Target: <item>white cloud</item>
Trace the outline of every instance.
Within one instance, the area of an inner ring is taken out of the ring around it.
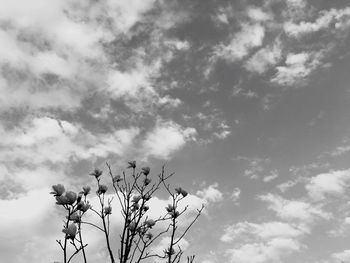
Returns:
[[[109,90],[114,97],[118,98],[126,95],[134,97],[140,95],[140,89],[144,89],[143,93],[144,92],[149,92],[154,93],[153,89],[150,87],[150,83],[148,79],[148,75],[145,71],[141,69],[135,69],[129,72],[125,72],[115,71],[110,72],[107,82],[109,86]]]
[[[164,43],[172,48],[175,48],[176,50],[183,51],[188,50],[190,47],[190,43],[187,41],[183,41],[176,39],[170,39],[168,40]]]
[[[282,53],[282,49],[281,44],[278,40],[276,43],[270,46],[267,46],[263,48],[258,51],[250,58],[245,62],[244,66],[248,71],[253,72],[260,74],[261,74],[265,72],[272,66],[276,64],[280,61]]]
[[[138,135],[139,131],[137,128],[123,129],[117,130],[111,134],[98,134],[94,135],[78,126],[72,124],[66,121],[57,120],[49,117],[42,117],[40,118],[28,119],[21,126],[13,130],[0,130],[0,134],[4,137],[1,143],[3,150],[0,154],[3,160],[10,162],[17,160],[21,160],[26,163],[35,164],[41,164],[48,161],[54,163],[67,162],[72,158],[85,159],[93,157],[105,157],[109,154],[122,154],[133,142],[133,138]]]
[[[253,20],[258,21],[264,21],[271,20],[272,18],[272,14],[264,12],[261,8],[253,7],[249,7],[247,11],[247,15]]]
[[[239,200],[240,198],[241,192],[240,188],[236,187],[235,187],[231,195],[231,198],[234,203],[239,204]]]
[[[242,81],[239,81],[239,83],[235,85],[234,86],[232,90],[232,96],[237,97],[254,98],[258,97],[258,96],[257,92],[250,90],[251,89],[245,90],[242,86]]]
[[[335,147],[337,148],[330,153],[331,155],[332,156],[337,157],[335,156],[340,156],[349,152],[350,152],[350,145],[345,145],[341,146]]]
[[[248,168],[244,170],[244,175],[247,176],[252,179],[257,179],[261,177],[262,177],[263,173],[267,171],[269,169],[267,169],[271,162],[272,161],[268,158],[254,158],[242,157],[238,157],[237,160],[243,160],[248,162]]]
[[[329,28],[333,22],[335,26],[335,29],[340,28],[349,23],[350,17],[350,8],[348,7],[340,10],[335,9],[331,9],[327,11],[321,11],[319,17],[313,22],[307,22],[303,21],[298,24],[294,24],[293,22],[286,22],[284,25],[284,29],[287,34],[294,37],[298,37],[325,29]]]
[[[286,257],[295,251],[299,251],[301,249],[300,244],[292,239],[286,238],[275,238],[266,243],[251,243],[243,245],[237,248],[229,249],[225,252],[229,257],[229,262],[254,263],[277,262],[281,262],[282,258]]]
[[[278,185],[277,187],[278,187],[280,191],[284,193],[285,192],[296,185],[297,184],[299,183],[299,180],[289,180],[285,182]]]
[[[333,259],[337,262],[348,262],[350,259],[350,250],[345,250],[341,252],[334,253],[331,255]]]
[[[225,234],[221,236],[221,241],[226,242],[234,242],[238,240],[245,241],[250,240],[254,240],[258,239],[267,240],[274,238],[280,237],[287,238],[295,238],[304,235],[305,233],[302,229],[298,229],[297,227],[287,223],[275,221],[260,224],[252,223],[246,221],[242,222],[228,226],[225,230]]]
[[[269,193],[269,194],[259,196],[259,199],[268,203],[268,208],[276,213],[276,215],[282,219],[289,220],[296,220],[308,224],[312,223],[317,220],[321,219],[326,220],[330,219],[332,216],[331,214],[324,211],[322,209],[319,205],[312,204],[305,201],[293,200],[284,199],[280,196]]]
[[[30,110],[35,110],[65,108],[67,111],[75,109],[81,105],[82,96],[81,95],[85,90],[83,89],[78,92],[65,85],[61,86],[55,84],[49,87],[45,87],[41,88],[42,84],[38,84],[38,89],[34,91],[32,85],[36,82],[29,79],[24,81],[18,80],[14,82],[7,80],[0,76],[0,90],[1,94],[5,94],[7,95],[0,98],[0,111],[6,111],[11,109],[26,108]]]
[[[196,134],[196,130],[193,128],[183,128],[177,124],[173,122],[164,122],[158,121],[156,127],[147,134],[143,143],[142,151],[147,155],[157,157],[155,158],[167,159],[174,152],[178,150],[184,146],[186,142],[193,139]]]
[[[234,11],[231,5],[230,5],[223,7],[219,7],[216,13],[212,18],[217,25],[219,26],[224,25],[228,25],[229,23],[230,18],[234,15]]]
[[[0,200],[0,207],[1,211],[8,211],[5,213],[1,213],[0,216],[1,223],[0,228],[0,235],[7,238],[0,240],[0,249],[2,256],[2,260],[9,262],[23,262],[23,260],[30,262],[37,262],[41,263],[53,260],[54,255],[57,248],[55,242],[48,242],[48,240],[54,240],[55,226],[61,227],[61,222],[59,218],[54,216],[54,202],[49,198],[49,188],[40,188],[28,192],[17,199],[9,200]],[[44,251],[38,248],[42,245],[42,241],[48,243]],[[35,245],[37,239],[40,239],[41,243]],[[11,250],[11,254],[7,253]]]
[[[218,183],[213,183],[215,184],[210,185],[206,188],[197,192],[197,195],[201,197],[204,201],[209,203],[209,202],[213,203],[222,201],[223,199],[223,194],[218,188]]]
[[[107,0],[107,6],[105,7],[109,17],[112,18],[113,24],[115,30],[120,31],[124,33],[128,31],[133,25],[141,19],[143,14],[152,9],[156,1],[154,0],[132,0],[126,2],[122,0]]]
[[[104,65],[108,63],[104,48],[105,44],[109,42],[120,33],[127,34],[134,24],[143,18],[143,14],[153,8],[154,0],[141,1],[137,0],[128,1],[127,5],[124,1],[106,1],[92,4],[85,1],[61,1],[55,0],[48,2],[40,0],[35,0],[30,3],[22,3],[17,0],[12,1],[4,0],[0,12],[0,19],[11,25],[0,28],[0,64],[10,66],[10,73],[20,71],[24,74],[14,79],[8,74],[3,73],[0,89],[2,94],[6,94],[6,99],[1,99],[1,110],[30,107],[30,109],[57,108],[68,110],[81,106],[80,102],[89,95],[89,90],[96,85],[100,85],[100,94],[105,92],[104,83],[108,71]],[[52,83],[43,83],[42,74],[53,74],[60,78]],[[176,46],[181,49],[186,48],[186,43],[177,43]],[[129,81],[138,78],[134,74]]]
[[[242,59],[249,54],[252,49],[261,46],[265,35],[265,29],[262,25],[258,24],[242,24],[242,30],[235,34],[228,45],[222,45],[216,46],[215,51],[215,55],[220,58],[224,59],[229,62],[234,62],[238,61]]]
[[[269,175],[265,176],[263,179],[264,182],[269,182],[279,177],[279,174],[277,170],[272,170]]]
[[[304,84],[307,77],[317,68],[321,65],[322,60],[324,56],[324,51],[320,50],[322,51],[308,53],[304,52],[295,54],[293,53],[288,54],[285,61],[285,66],[280,66],[276,67],[277,72],[271,80],[271,82],[279,84],[285,86],[300,85]]]
[[[114,99],[122,99],[131,111],[139,113],[149,111],[153,108],[164,106],[176,108],[183,102],[180,99],[172,97],[168,95],[161,96],[159,90],[152,86],[152,79],[158,74],[162,64],[162,60],[157,60],[153,65],[145,65],[141,58],[133,69],[123,71],[113,70],[109,71],[106,83],[107,85],[106,90]]]
[[[303,8],[306,7],[306,1],[304,0],[287,0],[287,4],[290,6]]]
[[[338,196],[344,193],[350,181],[350,170],[341,170],[339,171],[334,171],[327,173],[317,175],[311,178],[307,185],[305,186],[311,198],[315,200],[320,200],[324,199],[329,195],[334,195]]]

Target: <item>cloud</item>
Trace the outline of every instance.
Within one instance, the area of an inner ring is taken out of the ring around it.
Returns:
[[[283,193],[285,192],[296,185],[301,181],[299,180],[289,180],[287,181],[282,183],[277,186],[279,190]]]
[[[287,34],[294,37],[301,37],[301,36],[320,31],[320,30],[329,28],[332,24],[334,26],[333,30],[342,29],[344,26],[349,24],[350,20],[350,8],[349,7],[339,10],[335,9],[331,9],[326,11],[321,11],[319,17],[313,22],[307,22],[303,21],[298,24],[295,24],[291,22],[286,22],[284,25],[284,29]]]
[[[259,74],[261,74],[265,72],[272,66],[273,66],[279,62],[282,57],[282,51],[281,42],[277,41],[272,45],[263,48],[258,51],[251,57],[245,62],[244,66],[246,70]]]
[[[330,213],[323,211],[321,207],[317,205],[312,204],[305,201],[293,200],[284,199],[283,197],[273,194],[269,193],[264,195],[259,196],[259,199],[267,203],[270,210],[274,211],[279,218],[290,221],[295,221],[302,222],[308,224],[314,223],[317,220],[329,220],[332,216]]]
[[[214,16],[212,16],[212,19],[216,24],[218,26],[228,25],[234,13],[234,11],[231,5],[228,5],[224,7],[219,7]]]
[[[265,182],[267,182],[271,181],[275,179],[279,176],[278,171],[279,170],[273,169],[271,167],[271,159],[269,158],[251,158],[239,156],[236,160],[240,160],[248,162],[248,168],[244,170],[244,175],[252,179],[261,179]]]
[[[7,238],[0,240],[0,248],[2,259],[8,262],[23,262],[23,261],[43,263],[49,261],[53,261],[53,256],[57,248],[55,242],[51,242],[54,238],[54,233],[57,233],[54,226],[61,226],[61,222],[58,217],[54,217],[54,206],[51,199],[48,196],[49,188],[38,188],[27,193],[16,199],[8,200],[0,200],[0,207],[1,211],[8,211],[5,213],[1,213],[0,218],[1,222],[0,231],[0,235]],[[48,243],[44,251],[39,248],[43,242]],[[11,250],[11,254],[7,253]]]
[[[299,7],[303,8],[306,7],[307,3],[305,0],[288,0],[286,1],[288,6],[293,7]]]
[[[328,173],[321,174],[315,175],[317,176],[312,177],[308,183],[305,187],[309,194],[312,199],[317,201],[322,200],[331,195],[339,196],[343,195],[350,181],[350,170],[341,170],[337,171],[333,171]]]
[[[267,240],[275,238],[295,238],[303,235],[306,233],[301,229],[299,229],[291,224],[277,221],[270,222],[258,224],[245,221],[239,223],[228,226],[225,230],[225,234],[220,237],[221,241],[226,242],[233,242],[238,240],[245,241],[243,242],[259,239],[263,240]]]
[[[350,260],[350,250],[343,250],[345,251],[334,253],[330,256],[337,262],[346,262]]]
[[[218,188],[218,183],[213,183],[215,184],[210,185],[206,188],[202,190],[197,191],[197,195],[201,197],[207,203],[212,203],[219,202],[223,200],[223,194]]]
[[[269,182],[279,177],[279,174],[277,170],[272,170],[270,174],[264,177],[263,180],[265,182]]]
[[[322,60],[324,56],[324,51],[317,51],[319,52],[314,52],[306,53],[308,52],[296,53],[289,53],[286,58],[285,62],[285,66],[280,66],[276,67],[277,72],[271,80],[272,83],[276,83],[283,86],[304,85],[306,81],[308,76],[321,65]]]
[[[146,136],[142,146],[143,152],[147,155],[152,156],[157,158],[166,159],[174,152],[178,150],[185,145],[186,142],[194,139],[197,131],[193,128],[183,128],[177,124],[173,122],[163,122],[159,121],[154,129],[149,132]]]
[[[140,68],[141,69],[134,69],[130,72],[126,72],[114,71],[110,72],[107,82],[109,86],[109,89],[112,95],[117,98],[124,96],[130,96],[134,97],[136,96],[140,96],[140,90],[142,89],[144,93],[154,93],[154,90],[150,86],[149,77],[149,73],[145,72],[145,70]]]
[[[271,18],[273,17],[271,13],[267,13],[265,12],[260,8],[255,7],[252,6],[247,9],[247,13],[248,17],[255,21],[265,21],[273,19]]]
[[[232,90],[232,96],[237,97],[242,97],[250,99],[251,98],[257,98],[258,96],[257,92],[250,90],[251,89],[245,90],[242,86],[242,82],[241,80],[238,84],[234,85],[233,89]]]
[[[102,10],[106,11],[108,15],[112,20],[113,26],[115,30],[125,33],[129,31],[131,27],[141,19],[142,15],[153,8],[156,1],[154,0],[147,0],[143,1],[137,0],[133,0],[126,2],[122,0],[112,1],[114,0],[108,0],[106,5]]]
[[[329,154],[334,157],[341,156],[348,153],[350,150],[350,146],[348,142],[349,142],[348,138],[347,138],[343,141],[343,145],[335,147],[336,148],[329,153]]]
[[[236,204],[239,204],[239,200],[240,198],[241,192],[240,188],[237,187],[236,186],[232,192],[231,197],[232,201]]]
[[[118,130],[110,134],[106,134],[94,135],[88,131],[82,129],[79,125],[75,125],[69,122],[48,117],[42,117],[40,118],[28,119],[19,127],[13,130],[7,131],[3,129],[0,132],[3,137],[1,144],[3,148],[1,155],[3,159],[12,162],[16,160],[21,160],[31,164],[41,164],[45,162],[60,163],[67,163],[71,158],[84,159],[95,157],[106,157],[109,153],[122,154],[132,143],[134,138],[140,131],[136,128],[124,129]]]
[[[231,128],[224,117],[220,109],[215,108],[207,112],[200,112],[195,115],[194,118],[191,116],[186,116],[187,120],[191,120],[191,123],[196,122],[196,128],[201,139],[200,142],[204,143],[208,143],[212,142],[216,139],[220,139],[222,140],[228,137],[231,133]],[[203,108],[206,108],[210,106],[210,104],[204,105],[203,104]]]
[[[287,238],[275,238],[266,243],[252,243],[243,245],[238,248],[228,249],[226,252],[229,258],[230,262],[253,263],[276,262],[281,262],[281,259],[289,255],[295,251],[299,251],[301,248],[299,243],[291,239]]]
[[[238,61],[242,59],[249,54],[252,49],[258,47],[262,45],[265,34],[265,29],[262,25],[258,24],[241,24],[241,31],[235,34],[228,45],[221,44],[215,47],[214,53],[216,57],[221,58],[229,62],[234,62]]]

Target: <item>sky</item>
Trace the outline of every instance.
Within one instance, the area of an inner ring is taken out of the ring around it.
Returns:
[[[137,160],[138,167],[149,165],[154,177],[166,163],[166,172],[176,172],[171,182],[175,186],[181,186],[190,193],[186,201],[190,208],[185,220],[190,220],[195,209],[205,203],[205,211],[181,244],[187,255],[196,254],[196,263],[238,262],[243,263],[329,263],[350,262],[350,105],[350,3],[346,0],[235,0],[128,0],[50,0],[0,0],[0,249],[1,261],[12,263],[42,263],[62,260],[59,247],[55,240],[61,238],[63,212],[49,193],[52,185],[60,183],[76,192],[86,185],[95,186],[89,173],[95,168],[107,171],[105,161],[109,162],[116,173],[125,170],[129,160]],[[107,257],[102,238],[96,231],[87,229],[88,254],[94,263]],[[153,198],[154,207],[163,208],[169,202],[164,195]],[[112,215],[116,231],[122,222],[116,207]],[[162,239],[157,246],[159,250],[166,240]]]

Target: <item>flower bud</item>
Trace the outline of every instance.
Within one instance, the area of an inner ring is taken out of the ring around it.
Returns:
[[[147,219],[144,223],[148,228],[152,228],[156,223],[154,220],[150,219],[148,221]]]
[[[146,186],[150,184],[151,180],[151,179],[146,177],[143,182],[144,182],[145,187]]]
[[[60,196],[65,192],[65,188],[64,187],[62,184],[56,184],[58,185],[53,185],[52,187],[53,191],[49,193],[52,194],[55,196]]]
[[[99,185],[99,187],[97,193],[98,194],[100,195],[106,193],[108,189],[109,188],[105,185]]]
[[[90,186],[87,186],[83,187],[83,192],[81,192],[85,195],[83,196],[87,196],[90,192],[91,188]]]
[[[77,214],[79,213],[75,212],[74,213],[70,215],[69,220],[74,222],[75,223],[79,223],[81,220],[81,216]]]
[[[92,176],[93,176],[97,179],[101,176],[103,172],[101,170],[97,169],[96,169],[91,173],[89,174]]]
[[[149,206],[144,206],[143,209],[145,212],[149,210]]]
[[[170,204],[168,204],[168,206],[166,208],[167,212],[169,212],[169,213],[175,210],[174,206]]]
[[[172,248],[170,249],[169,247],[168,249],[163,252],[165,253],[167,257],[169,257],[174,254],[175,254],[175,250]]]
[[[179,212],[174,210],[175,211],[173,211],[169,213],[171,216],[171,217],[176,218],[181,214]]]
[[[83,195],[83,193],[81,192],[77,194],[79,195],[78,196],[76,201],[77,201],[78,204],[81,200]]]
[[[108,206],[104,208],[104,211],[105,215],[109,215],[112,214],[112,207],[110,206]]]
[[[77,199],[77,195],[76,193],[72,191],[67,191],[65,195],[68,200],[68,204],[72,205]]]
[[[123,180],[120,175],[115,175],[117,176],[114,176],[112,180],[114,182],[112,183],[117,183]]]
[[[62,196],[56,196],[56,204],[59,205],[67,205],[69,202],[68,198],[64,195],[60,195]]]
[[[177,188],[175,188],[176,193],[179,194],[180,194],[184,197],[186,197],[188,194],[189,193],[180,187]]]
[[[181,193],[183,197],[186,197],[188,194],[188,192],[183,189],[182,188],[182,192]]]
[[[150,167],[145,167],[141,168],[143,174],[146,176],[150,173]]]
[[[141,235],[144,235],[147,231],[147,227],[146,227],[142,226],[144,227],[140,227],[138,230]]]
[[[90,210],[91,206],[88,201],[87,203],[86,201],[86,203],[82,201],[80,202],[79,202],[77,206],[77,210],[82,211],[84,214],[89,208]]]
[[[128,167],[126,168],[131,168],[135,169],[136,167],[136,161],[129,161],[128,163]]]
[[[71,224],[67,227],[66,227],[61,231],[66,234],[66,238],[69,239],[75,240],[74,239],[75,237],[77,232],[77,228],[75,224],[73,223]]]
[[[130,231],[134,232],[136,229],[136,223],[135,222],[131,222],[128,227]]]

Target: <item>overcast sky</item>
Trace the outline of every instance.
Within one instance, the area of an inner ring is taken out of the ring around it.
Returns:
[[[172,182],[190,191],[188,201],[192,210],[204,203],[207,209],[183,244],[187,254],[197,254],[196,263],[238,262],[243,263],[329,263],[350,262],[350,84],[350,4],[348,0],[171,0],[103,0],[99,1],[85,0],[0,0],[0,261],[11,263],[46,263],[61,259],[59,247],[54,241],[63,237],[61,231],[63,214],[49,194],[51,185],[61,183],[71,190],[79,191],[81,186],[94,184],[89,172],[96,167],[106,171],[105,162],[109,161],[116,172],[126,168],[126,161],[136,159],[141,166],[148,164],[156,174],[165,162],[169,172],[177,172]],[[93,263],[107,256],[102,244],[103,237],[90,230],[88,252]],[[153,200],[161,208],[168,203],[159,196]],[[113,217],[117,228],[120,216],[114,209]]]

